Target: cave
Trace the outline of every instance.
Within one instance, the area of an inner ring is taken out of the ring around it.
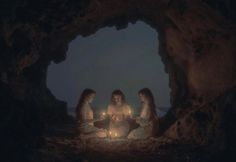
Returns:
[[[114,28],[104,28],[98,31],[94,34],[88,37],[84,37],[78,36],[69,43],[66,60],[58,64],[52,62],[48,68],[47,75],[47,86],[55,97],[60,100],[67,102],[67,108],[69,115],[75,116],[75,111],[80,95],[85,88],[89,87],[96,91],[96,96],[94,101],[95,113],[97,114],[100,112],[105,111],[110,100],[111,92],[115,89],[120,89],[124,92],[127,102],[131,104],[135,114],[139,114],[140,104],[137,92],[144,87],[149,87],[154,95],[155,103],[157,105],[156,109],[158,116],[162,116],[167,112],[170,107],[169,84],[169,78],[166,72],[165,72],[163,64],[158,53],[158,36],[157,32],[143,22],[138,22],[134,24],[129,24],[127,28],[122,30],[117,30]]]
[[[159,35],[159,53],[169,76],[169,80],[171,103],[171,109],[161,118],[158,138],[145,141],[141,141],[141,149],[131,151],[145,154],[145,150],[154,150],[155,156],[149,158],[154,161],[235,161],[236,139],[235,141],[236,130],[234,126],[236,113],[235,109],[236,85],[235,46],[235,37],[236,3],[232,0],[149,0],[145,1],[137,0],[87,0],[72,1],[74,0],[44,1],[12,0],[14,1],[2,1],[0,6],[1,10],[0,42],[1,56],[0,63],[1,125],[0,129],[4,148],[1,154],[9,161],[31,161],[42,158],[38,161],[60,161],[60,157],[54,158],[50,156],[50,152],[44,154],[38,150],[48,144],[44,137],[50,130],[68,123],[73,123],[73,119],[67,114],[67,106],[65,102],[56,99],[46,85],[47,71],[50,62],[60,63],[66,59],[66,53],[69,43],[79,35],[86,37],[95,33],[101,28],[115,26],[117,30],[126,28],[128,24],[143,21],[157,31]],[[63,154],[61,161],[73,161],[69,155],[76,155],[72,148],[67,149],[67,154]],[[121,154],[117,160],[122,160],[123,154]],[[129,146],[137,145],[135,143],[130,143]],[[78,153],[77,160],[81,160]],[[169,142],[164,143],[164,139]]]

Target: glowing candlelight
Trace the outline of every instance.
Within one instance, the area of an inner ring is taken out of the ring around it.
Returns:
[[[119,136],[117,135],[119,134],[115,133],[115,137]]]
[[[100,117],[103,119],[107,118],[106,117],[106,112],[104,111],[102,112]]]
[[[131,110],[129,110],[129,114],[131,115]]]
[[[109,135],[113,134],[111,133],[113,132],[109,131]]]

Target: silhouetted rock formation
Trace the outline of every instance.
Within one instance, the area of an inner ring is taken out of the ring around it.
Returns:
[[[26,0],[15,0],[9,1],[5,0],[0,2],[0,47],[1,51],[0,62],[0,94],[1,124],[0,131],[6,142],[16,139],[14,143],[8,145],[11,151],[11,146],[25,143],[26,149],[33,147],[26,144],[37,140],[42,133],[44,127],[52,124],[66,122],[68,118],[66,110],[66,103],[55,98],[46,86],[47,68],[51,61],[58,63],[66,59],[66,53],[69,43],[78,35],[87,36],[93,34],[99,29],[106,26],[116,26],[118,30],[127,27],[129,22],[134,23],[138,20],[144,21],[159,32],[160,48],[160,53],[170,80],[172,107],[169,117],[164,117],[161,121],[160,131],[164,134],[177,140],[186,140],[191,143],[206,144],[212,143],[229,148],[235,149],[235,129],[233,123],[235,123],[235,92],[233,88],[236,84],[235,34],[236,4],[233,0],[127,0],[51,0],[32,1]]]

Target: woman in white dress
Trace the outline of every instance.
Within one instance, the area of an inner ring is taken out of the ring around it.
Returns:
[[[143,139],[154,136],[156,127],[158,123],[158,119],[157,114],[155,108],[155,104],[152,92],[148,88],[144,88],[140,90],[138,94],[141,102],[141,109],[140,116],[136,118],[136,122],[141,126],[131,131],[128,136],[129,139]]]
[[[126,103],[125,101],[125,97],[122,91],[118,90],[116,90],[112,92],[111,101],[111,102],[108,107],[107,112],[108,115],[110,119],[109,129],[109,133],[110,137],[115,138],[123,137],[127,137],[130,128],[127,120],[130,116],[131,118],[131,106]]]
[[[93,110],[91,104],[96,94],[96,93],[94,90],[90,89],[85,89],[82,93],[77,106],[76,109],[76,119],[79,125],[79,129],[80,133],[81,136],[92,137],[105,137],[107,136],[107,132],[105,130],[97,128],[94,125],[94,115]]]

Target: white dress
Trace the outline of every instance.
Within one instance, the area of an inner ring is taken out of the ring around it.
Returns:
[[[140,116],[136,118],[136,122],[141,126],[136,129],[132,130],[129,134],[127,138],[130,139],[144,139],[152,136],[152,132],[153,126],[152,121],[149,120],[151,114],[150,109],[148,106],[149,105],[143,105],[142,109],[141,110]]]
[[[105,130],[101,129],[98,128],[94,126],[94,116],[93,111],[90,104],[89,103],[85,103],[81,109],[81,118],[82,118],[79,122],[79,130],[81,134],[86,135],[97,137],[105,137],[107,136],[107,132]]]

